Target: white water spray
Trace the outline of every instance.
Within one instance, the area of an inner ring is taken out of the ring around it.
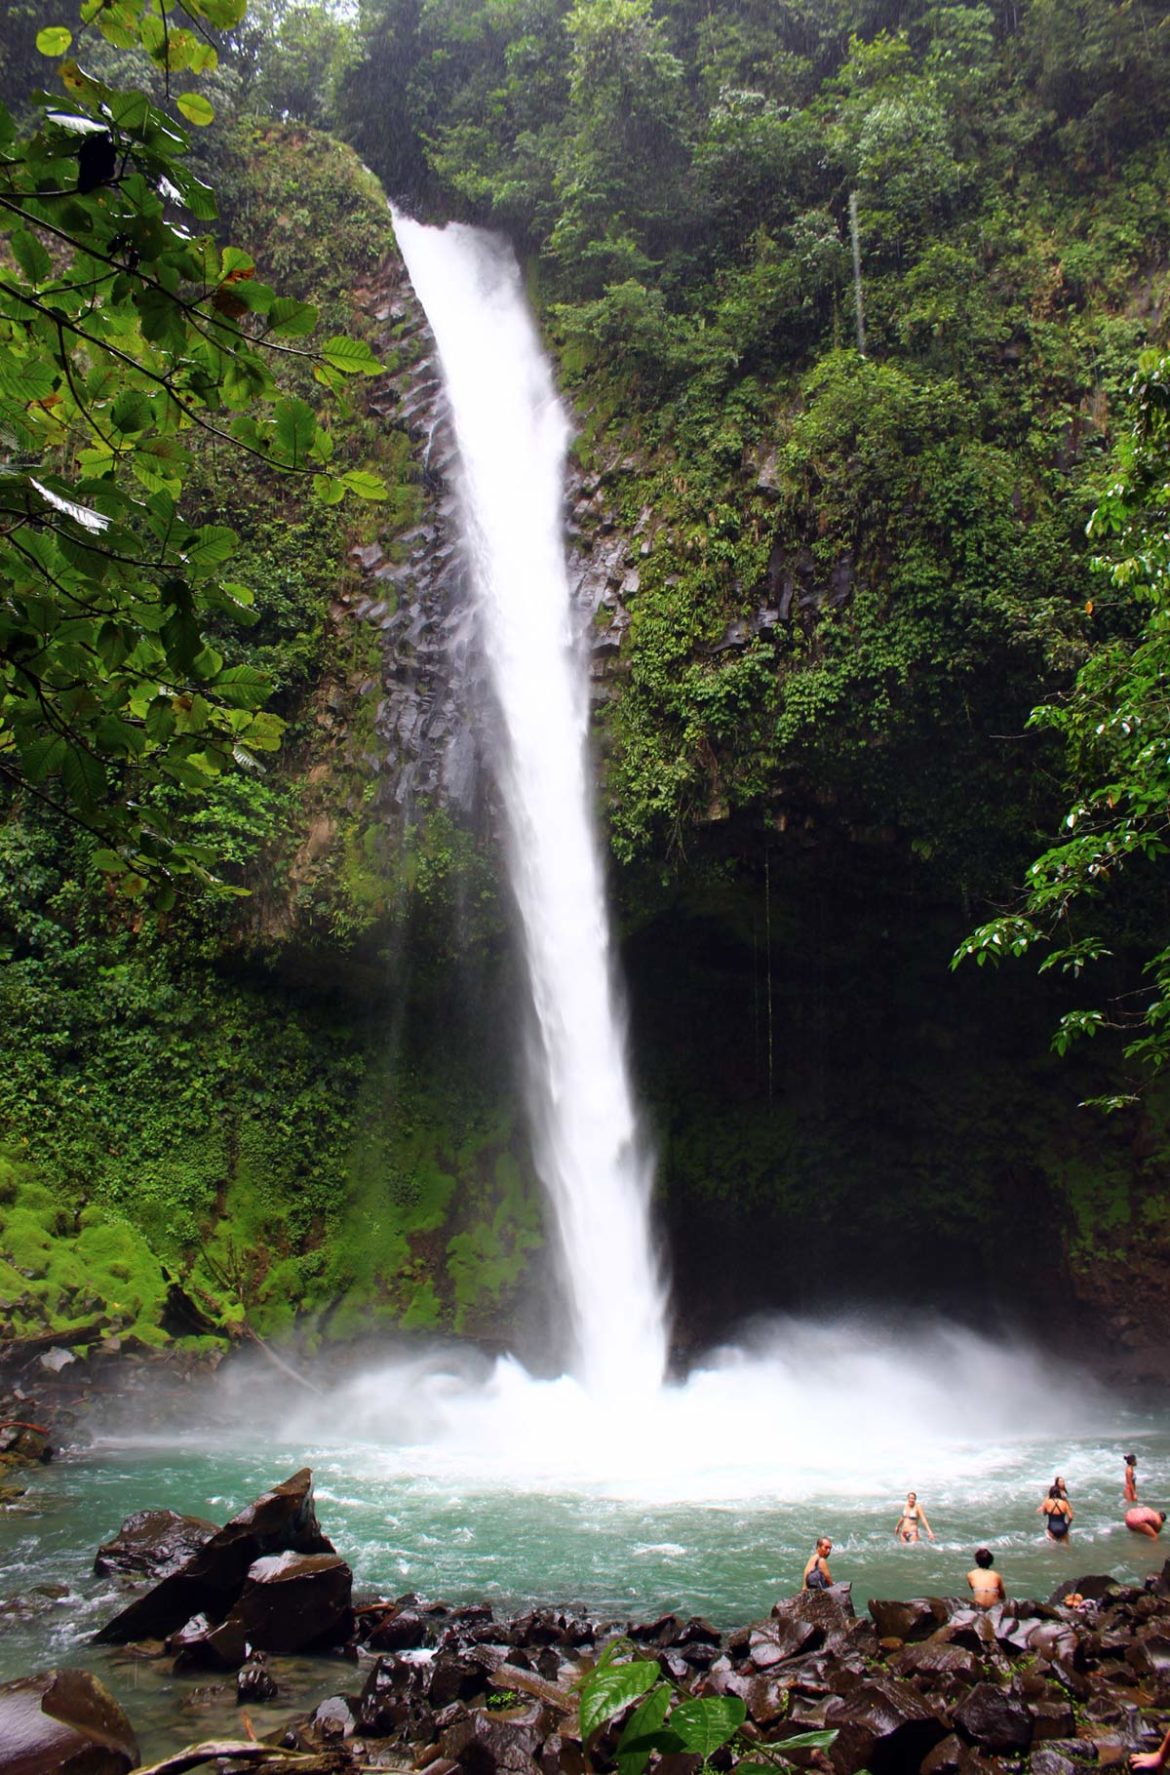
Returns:
[[[650,1164],[639,1135],[614,991],[604,893],[591,816],[586,679],[572,631],[572,611],[563,550],[563,469],[569,430],[525,303],[516,261],[503,243],[463,225],[429,228],[394,213],[399,246],[437,342],[459,454],[457,490],[484,646],[502,719],[504,747],[496,768],[507,812],[511,877],[521,921],[536,1039],[531,1072],[536,1165],[554,1208],[577,1374],[589,1392],[618,1408],[654,1396],[665,1368],[664,1293],[650,1238]]]

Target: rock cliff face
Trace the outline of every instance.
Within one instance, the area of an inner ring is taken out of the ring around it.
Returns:
[[[379,783],[378,806],[392,824],[424,805],[440,805],[466,820],[490,785],[492,705],[484,677],[459,530],[455,484],[457,455],[433,336],[400,260],[392,254],[356,295],[357,304],[377,327],[376,347],[392,368],[370,388],[366,408],[380,425],[407,438],[422,503],[418,519],[352,550],[361,578],[337,615],[376,629],[381,660],[378,709],[373,728],[381,745],[363,760]],[[566,538],[570,583],[596,698],[605,699],[609,682],[620,669],[620,646],[630,621],[627,601],[638,589],[638,562],[649,550],[650,510],[643,511],[631,534],[621,526],[612,490],[615,480],[635,465],[616,458],[606,469],[585,474],[571,463],[566,478]]]

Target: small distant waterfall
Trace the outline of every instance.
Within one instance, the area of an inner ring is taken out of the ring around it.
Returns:
[[[506,736],[496,770],[507,812],[511,879],[520,914],[536,1038],[531,1080],[536,1164],[555,1212],[577,1376],[595,1397],[632,1405],[654,1393],[663,1379],[666,1351],[664,1295],[649,1228],[650,1165],[639,1136],[613,982],[604,890],[593,829],[587,741],[588,705],[584,664],[574,645],[570,597],[563,552],[563,472],[569,429],[523,297],[518,267],[509,249],[493,237],[459,224],[430,229],[394,213],[399,246],[437,342],[459,455],[458,498],[487,661]]]

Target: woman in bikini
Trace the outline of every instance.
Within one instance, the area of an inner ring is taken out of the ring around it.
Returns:
[[[917,1493],[911,1490],[908,1495],[900,1517],[895,1529],[895,1537],[904,1543],[917,1542],[920,1538],[920,1528],[925,1531],[932,1543],[935,1537],[923,1510],[917,1501]]]
[[[1125,1464],[1124,1497],[1127,1504],[1137,1504],[1138,1498],[1136,1475],[1136,1454],[1129,1453],[1124,1456]]]

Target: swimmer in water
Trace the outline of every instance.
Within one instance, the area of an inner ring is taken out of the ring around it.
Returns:
[[[1155,1510],[1148,1506],[1135,1505],[1126,1511],[1124,1520],[1127,1528],[1149,1538],[1158,1538],[1166,1519],[1166,1513]]]
[[[920,1540],[920,1528],[925,1531],[931,1541],[935,1542],[935,1537],[923,1510],[917,1499],[917,1493],[910,1490],[894,1532],[897,1539],[904,1543],[914,1543]]]
[[[1039,1508],[1039,1513],[1045,1514],[1047,1537],[1055,1542],[1067,1540],[1073,1516],[1073,1511],[1065,1493],[1060,1489],[1060,1481],[1055,1481]]]
[[[1002,1578],[992,1567],[992,1556],[990,1550],[984,1547],[978,1549],[974,1555],[975,1566],[966,1576],[975,1606],[982,1608],[989,1608],[1007,1599]]]
[[[1138,1500],[1136,1473],[1136,1454],[1130,1453],[1124,1456],[1125,1464],[1124,1493],[1125,1501],[1129,1504],[1136,1504]]]

